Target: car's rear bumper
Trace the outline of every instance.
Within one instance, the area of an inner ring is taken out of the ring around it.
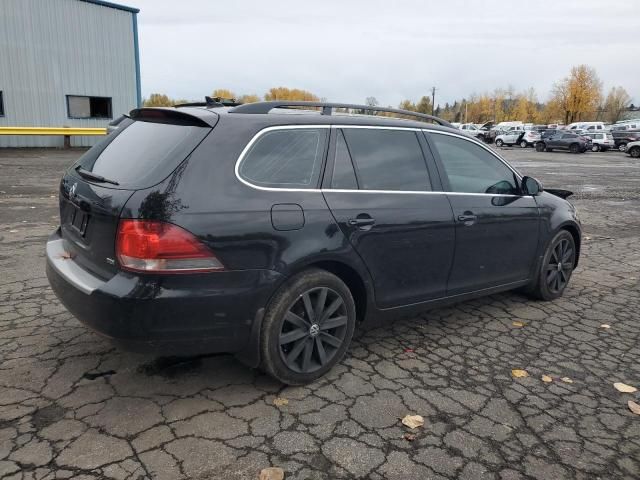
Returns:
[[[84,270],[64,254],[64,241],[56,231],[47,242],[47,275],[52,288],[65,307],[83,323],[128,350],[157,352],[174,355],[222,352],[236,353],[247,349],[256,331],[255,322],[260,322],[260,316],[271,295],[278,286],[281,276],[272,270],[251,270],[220,272],[192,275],[138,275],[122,272],[105,281]]]

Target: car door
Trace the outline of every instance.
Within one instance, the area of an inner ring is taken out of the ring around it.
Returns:
[[[547,141],[548,148],[563,148],[562,142],[562,138],[564,134],[560,133],[554,133]]]
[[[449,271],[453,262],[455,225],[450,204],[442,191],[437,192],[441,187],[437,174],[430,174],[427,161],[435,171],[432,157],[424,158],[428,148],[419,129],[349,127],[333,128],[329,158],[323,184],[323,195],[343,234],[366,264],[373,280],[376,302],[380,309],[415,303],[444,296]]]
[[[429,131],[426,135],[432,148],[441,176],[442,183],[452,207],[456,224],[456,243],[455,256],[448,282],[447,295],[456,295],[492,287],[517,283],[530,278],[538,250],[539,228],[539,211],[534,197],[520,195],[519,176],[492,151],[478,142],[443,132]]]

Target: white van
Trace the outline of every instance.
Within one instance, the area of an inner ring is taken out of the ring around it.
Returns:
[[[603,122],[599,121],[600,122],[575,122],[570,124],[565,127],[569,130],[575,130],[579,129],[584,130],[590,132],[600,132],[607,131],[608,129]]]
[[[640,119],[636,119],[632,120],[628,120],[616,122],[610,129],[618,131],[621,130],[636,130],[640,129]]]

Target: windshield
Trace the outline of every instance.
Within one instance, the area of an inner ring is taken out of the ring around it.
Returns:
[[[181,125],[143,121],[134,121],[128,118],[122,122],[117,132],[106,137],[82,156],[74,166],[96,175],[117,183],[121,188],[144,188],[149,187],[163,180],[186,158],[203,139],[211,129],[199,126]]]

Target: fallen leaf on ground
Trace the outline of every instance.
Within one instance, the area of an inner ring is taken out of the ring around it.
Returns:
[[[406,353],[413,353],[414,351],[414,349],[412,348],[405,348],[404,351]]]
[[[548,383],[553,381],[552,377],[551,377],[547,375],[542,375],[542,377],[541,378],[543,382]]]
[[[279,467],[267,467],[269,468],[262,469],[260,473],[259,480],[284,480],[284,470]]]
[[[637,388],[620,382],[617,382],[613,384],[614,388],[620,392],[625,393],[633,393],[637,391]]]
[[[13,229],[15,230],[9,230],[9,233],[16,233],[19,231],[17,230]]]
[[[406,426],[412,429],[414,429],[420,427],[424,425],[424,419],[422,416],[418,415],[407,415],[402,419],[402,423]]]
[[[599,328],[608,329],[612,327],[608,324],[603,324],[599,326],[601,327]]]
[[[280,397],[276,397],[273,401],[273,404],[276,406],[283,406],[288,405],[289,401],[288,399]]]
[[[631,400],[628,401],[628,406],[631,411],[632,412],[637,415],[640,415],[640,405],[637,403]]]
[[[410,442],[414,441],[416,439],[416,435],[411,433],[405,433],[403,437],[404,437],[404,439]]]
[[[512,369],[511,372],[512,376],[518,378],[522,378],[530,376],[526,370],[518,369]]]
[[[562,377],[561,380],[566,383],[570,383],[569,384],[573,383],[573,380],[571,378],[567,377]]]
[[[524,327],[525,325],[525,323],[521,321],[513,321],[512,324],[513,326],[518,327]]]

